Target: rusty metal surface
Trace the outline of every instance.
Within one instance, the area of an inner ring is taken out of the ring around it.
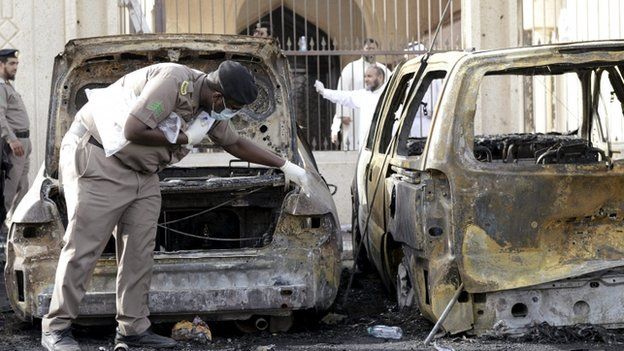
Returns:
[[[420,59],[410,60],[396,72],[380,105],[380,116],[371,157],[357,166],[366,168],[366,175],[356,187],[358,192],[364,192],[373,205],[359,213],[371,213],[365,244],[369,255],[385,282],[393,282],[393,265],[402,264],[410,273],[401,277],[401,297],[410,296],[410,286],[421,313],[431,320],[436,321],[460,284],[464,282],[465,290],[442,327],[452,333],[471,330],[477,334],[493,328],[498,321],[508,322],[510,332],[535,322],[548,321],[556,325],[592,323],[611,328],[621,326],[624,321],[620,298],[624,287],[619,283],[620,275],[609,272],[624,266],[624,167],[621,160],[610,161],[589,145],[584,149],[589,151],[575,163],[569,161],[555,164],[515,161],[510,153],[505,160],[478,159],[475,152],[485,139],[475,137],[474,119],[480,85],[486,73],[513,74],[556,74],[567,71],[582,71],[585,66],[612,65],[624,61],[624,41],[606,41],[464,53],[432,54],[424,73],[442,69],[446,74],[429,137],[421,156],[406,156],[397,154],[400,147],[395,139],[389,142],[389,157],[385,157],[388,130],[400,130],[407,113],[403,112],[398,123],[393,120],[401,78],[418,71]],[[584,127],[574,137],[553,135],[535,138],[537,143],[548,143],[549,138],[560,139],[573,144],[586,138],[589,128]],[[526,317],[513,316],[512,308],[518,303],[525,303],[529,311]],[[600,289],[592,288],[592,279],[600,282]],[[493,140],[519,136],[489,136]],[[381,182],[379,193],[373,193],[377,182]],[[587,126],[587,113],[582,126]]]
[[[478,297],[479,301],[474,303],[476,312],[475,333],[482,333],[494,329],[500,333],[514,334],[526,332],[532,325],[544,322],[551,326],[565,326],[587,324],[599,325],[611,328],[622,328],[624,324],[621,317],[624,312],[624,296],[622,292],[624,281],[624,276],[620,270],[601,274],[595,274],[543,284],[526,288],[500,291],[483,294]]]
[[[611,170],[601,164],[522,165],[514,164],[489,164],[475,161],[467,152],[473,138],[453,138],[455,143],[445,142],[447,150],[442,150],[440,143],[444,135],[472,135],[471,116],[474,112],[466,106],[473,106],[479,81],[485,72],[540,66],[555,65],[562,62],[568,65],[596,62],[615,63],[624,59],[624,42],[602,42],[495,51],[466,56],[451,75],[449,85],[459,87],[450,93],[450,98],[441,102],[455,112],[454,122],[435,125],[445,128],[429,147],[434,151],[427,161],[427,167],[438,168],[447,174],[452,189],[454,233],[453,248],[468,292],[494,291],[529,286],[624,265],[624,244],[619,233],[624,229],[621,219],[624,206],[624,169],[618,161]]]
[[[150,311],[153,316],[178,316],[190,314],[202,314],[211,315],[216,319],[244,319],[254,314],[279,315],[290,314],[293,310],[319,308],[324,309],[330,306],[337,293],[340,268],[340,253],[336,228],[331,215],[322,217],[319,228],[306,227],[306,218],[284,214],[280,218],[271,244],[261,249],[249,249],[212,252],[202,250],[155,254],[154,274],[150,291]],[[54,271],[60,250],[63,227],[58,222],[39,229],[38,238],[24,238],[19,225],[9,241],[8,262],[6,269],[9,297],[15,311],[24,319],[35,317],[40,318],[47,312],[53,284]],[[88,320],[115,314],[115,296],[116,262],[113,256],[99,260],[80,310],[81,318]],[[20,300],[16,271],[21,271],[25,277],[22,300]]]

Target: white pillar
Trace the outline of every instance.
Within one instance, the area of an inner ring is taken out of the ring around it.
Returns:
[[[51,78],[54,58],[62,50],[67,41],[75,38],[118,34],[119,27],[118,22],[119,12],[116,1],[70,0],[43,1],[31,0],[0,0],[0,48],[17,48],[21,51],[20,64],[15,83],[16,88],[23,98],[31,123],[31,138],[33,145],[33,153],[31,159],[31,180],[44,160]]]
[[[478,50],[484,50],[522,46],[522,0],[508,0],[504,1],[496,0],[462,0],[461,9],[462,41],[464,48],[474,48]],[[524,106],[522,78],[515,78],[496,79],[497,85],[483,86],[481,90],[480,100],[481,106],[486,106],[490,108],[482,110],[481,118],[476,121],[475,130],[477,134],[488,133],[521,132],[524,128]]]

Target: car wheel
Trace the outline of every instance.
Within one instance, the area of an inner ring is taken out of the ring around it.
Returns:
[[[0,313],[7,312],[11,310],[11,306],[8,299],[5,283],[4,276],[2,276],[3,270],[0,270]],[[4,261],[0,261],[0,267],[4,267],[5,266],[5,262]],[[4,254],[3,252],[2,255]]]
[[[396,280],[396,293],[397,305],[400,310],[407,309],[413,306],[415,291],[412,283],[410,273],[409,275],[408,263],[405,256],[403,262],[399,264],[397,271]]]
[[[382,280],[391,296],[396,294],[396,278],[398,273],[398,269],[403,260],[403,253],[401,245],[393,240],[391,234],[385,234],[382,240],[382,266],[383,264]]]
[[[352,245],[353,255],[355,262],[356,267],[360,272],[365,273],[369,273],[373,271],[373,267],[368,257],[367,251],[365,246],[362,242],[363,238],[358,224],[358,208],[359,204],[357,200],[352,201]]]

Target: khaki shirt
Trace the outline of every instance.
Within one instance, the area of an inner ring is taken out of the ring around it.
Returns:
[[[138,96],[138,100],[134,108],[130,111],[130,116],[137,118],[151,128],[156,128],[158,124],[174,112],[182,118],[183,122],[182,130],[186,130],[187,124],[201,112],[199,101],[201,88],[204,83],[205,73],[174,63],[162,63],[149,66],[127,74],[114,83],[130,89]],[[157,146],[149,146],[130,143],[114,155],[130,168],[136,171],[144,173],[156,173],[169,165],[177,162],[188,154],[189,150],[181,145]],[[215,144],[222,146],[234,144],[240,138],[228,121],[216,121],[207,134]],[[94,137],[101,142],[100,138],[91,115],[87,113],[77,115]]]
[[[0,135],[7,141],[12,141],[18,139],[15,135],[15,131],[23,131],[29,129],[29,119],[21,96],[14,88],[10,82],[0,78]]]

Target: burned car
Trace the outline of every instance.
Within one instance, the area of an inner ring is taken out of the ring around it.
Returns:
[[[510,333],[523,332],[536,323],[546,322],[555,327],[586,323],[612,328],[624,326],[624,133],[624,40],[551,45],[480,52],[449,52],[411,59],[398,67],[380,99],[364,150],[360,153],[353,190],[354,212],[354,251],[361,246],[357,259],[361,267],[372,263],[388,287],[395,292],[400,306],[414,305],[429,319],[437,322],[455,295],[457,301],[442,324],[446,331],[481,334],[494,330]],[[414,125],[422,126],[424,100],[430,94],[431,129],[421,136],[414,132]]]
[[[54,282],[55,270],[67,221],[66,206],[58,178],[59,150],[61,140],[77,112],[87,101],[85,89],[105,87],[130,71],[158,62],[176,62],[207,72],[215,70],[222,61],[228,59],[238,61],[254,73],[260,97],[231,121],[241,135],[307,169],[318,183],[311,196],[307,196],[296,186],[285,187],[284,175],[278,169],[256,166],[236,160],[206,139],[183,161],[159,173],[162,199],[154,256],[155,262],[149,298],[151,317],[176,320],[185,316],[202,315],[210,319],[251,321],[258,329],[286,330],[292,321],[293,310],[326,310],[334,301],[339,283],[341,243],[335,206],[327,188],[316,171],[312,155],[298,137],[293,107],[290,103],[292,94],[287,61],[272,40],[237,36],[199,35],[135,35],[71,40],[56,59],[53,74],[45,162],[32,187],[19,205],[13,217],[7,242],[5,275],[8,297],[17,315],[26,320],[42,317],[48,310]],[[113,237],[98,262],[81,306],[78,323],[100,323],[115,315],[116,263]]]

